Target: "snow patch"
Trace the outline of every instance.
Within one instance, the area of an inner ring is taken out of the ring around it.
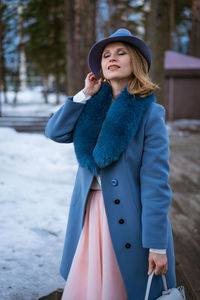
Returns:
[[[8,128],[0,128],[0,203],[1,207],[0,222],[0,232],[1,236],[0,251],[1,262],[0,263],[0,299],[6,300],[15,299],[36,299],[47,294],[56,289],[64,287],[64,282],[59,273],[59,268],[63,247],[68,215],[69,205],[77,168],[77,163],[72,144],[61,144],[55,143],[48,139],[45,135],[41,134],[19,133],[12,129]]]

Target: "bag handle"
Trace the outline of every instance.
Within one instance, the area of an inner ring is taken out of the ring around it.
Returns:
[[[147,286],[146,288],[145,299],[143,300],[148,300],[150,289],[152,281],[155,271],[155,269],[153,269],[153,273],[152,271],[151,275],[148,276]],[[165,292],[166,291],[168,290],[167,283],[165,275],[162,275],[162,279]]]

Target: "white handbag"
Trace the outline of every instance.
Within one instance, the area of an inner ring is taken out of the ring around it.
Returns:
[[[166,278],[165,275],[162,275],[162,279],[164,288],[164,291],[163,291],[161,296],[155,299],[156,300],[186,300],[184,286],[180,286],[176,288],[174,288],[168,289],[167,284]],[[149,296],[150,289],[152,280],[155,272],[155,268],[150,276],[149,274],[146,290],[145,297],[145,299],[143,300],[148,300]]]

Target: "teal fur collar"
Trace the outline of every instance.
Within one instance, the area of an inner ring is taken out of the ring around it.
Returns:
[[[121,155],[127,147],[130,141],[136,134],[145,112],[151,103],[156,101],[154,93],[145,97],[134,96],[129,93],[126,86],[112,103],[112,87],[106,83],[103,83],[98,93],[91,97],[86,104],[77,122],[74,132],[73,138],[75,151],[77,159],[81,167],[88,169],[92,174],[97,175],[100,169],[106,167],[119,159]]]

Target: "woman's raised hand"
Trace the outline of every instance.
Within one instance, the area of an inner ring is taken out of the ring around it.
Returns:
[[[92,96],[98,92],[101,86],[102,80],[103,79],[100,79],[98,80],[95,75],[91,72],[87,74],[85,81],[85,86],[83,90],[84,94]]]

